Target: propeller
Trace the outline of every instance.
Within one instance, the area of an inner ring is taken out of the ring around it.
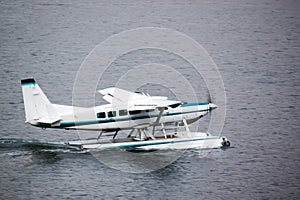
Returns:
[[[207,98],[207,102],[211,103],[212,102],[211,97],[209,92],[208,91]]]

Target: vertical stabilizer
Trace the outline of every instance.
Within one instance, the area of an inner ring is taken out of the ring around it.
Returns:
[[[51,124],[59,120],[60,119],[58,115],[50,102],[37,83],[33,78],[27,78],[29,79],[25,79],[21,80],[22,89],[26,118],[26,122],[33,124],[40,123],[47,123]]]

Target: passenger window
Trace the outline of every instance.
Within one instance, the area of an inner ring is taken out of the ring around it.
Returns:
[[[106,116],[105,112],[99,112],[101,113],[97,113],[97,118],[105,118]]]
[[[115,117],[116,115],[116,111],[109,111],[107,114],[109,118],[111,117]]]
[[[144,112],[153,112],[154,110],[155,109],[152,109],[148,110],[144,110]]]
[[[128,114],[128,111],[125,109],[121,110],[119,110],[119,116],[124,116]]]
[[[141,112],[141,110],[132,110],[134,111],[129,111],[130,116],[131,115],[140,114]]]

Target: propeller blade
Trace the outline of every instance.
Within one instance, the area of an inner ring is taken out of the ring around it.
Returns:
[[[211,103],[212,102],[210,94],[208,92],[207,98],[207,102]]]

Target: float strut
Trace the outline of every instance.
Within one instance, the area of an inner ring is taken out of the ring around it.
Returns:
[[[115,138],[116,137],[119,130],[117,130],[114,135],[113,138],[114,140]]]

